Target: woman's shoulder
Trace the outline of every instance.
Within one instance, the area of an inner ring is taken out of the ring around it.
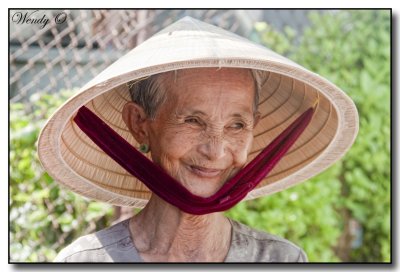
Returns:
[[[231,262],[308,262],[307,257],[304,251],[299,246],[288,240],[278,236],[259,230],[252,228],[237,221],[229,219],[232,225],[232,236],[231,247],[226,261]]]
[[[112,226],[91,234],[86,235],[79,238],[63,249],[59,253],[53,262],[111,262],[120,261],[123,257],[135,262],[135,253],[133,243],[130,237],[128,226],[129,224],[129,219],[118,223]]]

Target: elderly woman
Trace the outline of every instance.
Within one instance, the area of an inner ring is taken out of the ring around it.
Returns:
[[[97,77],[57,111],[42,131],[39,141],[39,155],[44,167],[60,183],[85,196],[118,205],[145,207],[133,217],[101,231],[81,237],[61,251],[55,261],[60,262],[306,262],[307,258],[303,250],[287,240],[249,227],[224,216],[223,212],[241,201],[281,190],[318,173],[343,155],[354,139],[357,130],[355,105],[338,88],[316,75],[267,50],[214,27],[190,18],[185,18],[152,37]],[[133,147],[138,145],[142,155]],[[347,111],[346,117],[339,110]]]

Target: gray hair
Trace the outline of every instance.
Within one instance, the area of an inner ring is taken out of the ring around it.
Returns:
[[[156,74],[148,77],[133,81],[127,83],[131,97],[132,101],[141,106],[144,110],[146,114],[150,119],[154,119],[156,116],[156,112],[160,105],[166,101],[166,96],[167,90],[173,86],[171,86],[172,80],[169,80],[171,71],[166,73]],[[258,70],[250,70],[254,80],[256,90],[254,100],[254,112],[257,112],[260,94],[262,88],[265,83],[266,79],[266,72]],[[176,77],[178,70],[173,71],[176,79]]]

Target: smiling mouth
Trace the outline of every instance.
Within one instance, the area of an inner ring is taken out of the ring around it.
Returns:
[[[222,172],[224,170],[217,169],[207,168],[191,165],[189,165],[189,168],[191,172],[203,178],[213,178],[219,176]]]

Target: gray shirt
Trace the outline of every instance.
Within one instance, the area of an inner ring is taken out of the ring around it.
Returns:
[[[129,218],[110,227],[89,235],[82,236],[61,251],[54,260],[56,262],[122,262],[126,263],[137,262],[144,262],[135,247],[129,231]],[[291,242],[287,240],[249,227],[236,221],[229,219],[232,226],[231,244],[228,253],[224,262],[307,262],[307,257],[303,250]]]

